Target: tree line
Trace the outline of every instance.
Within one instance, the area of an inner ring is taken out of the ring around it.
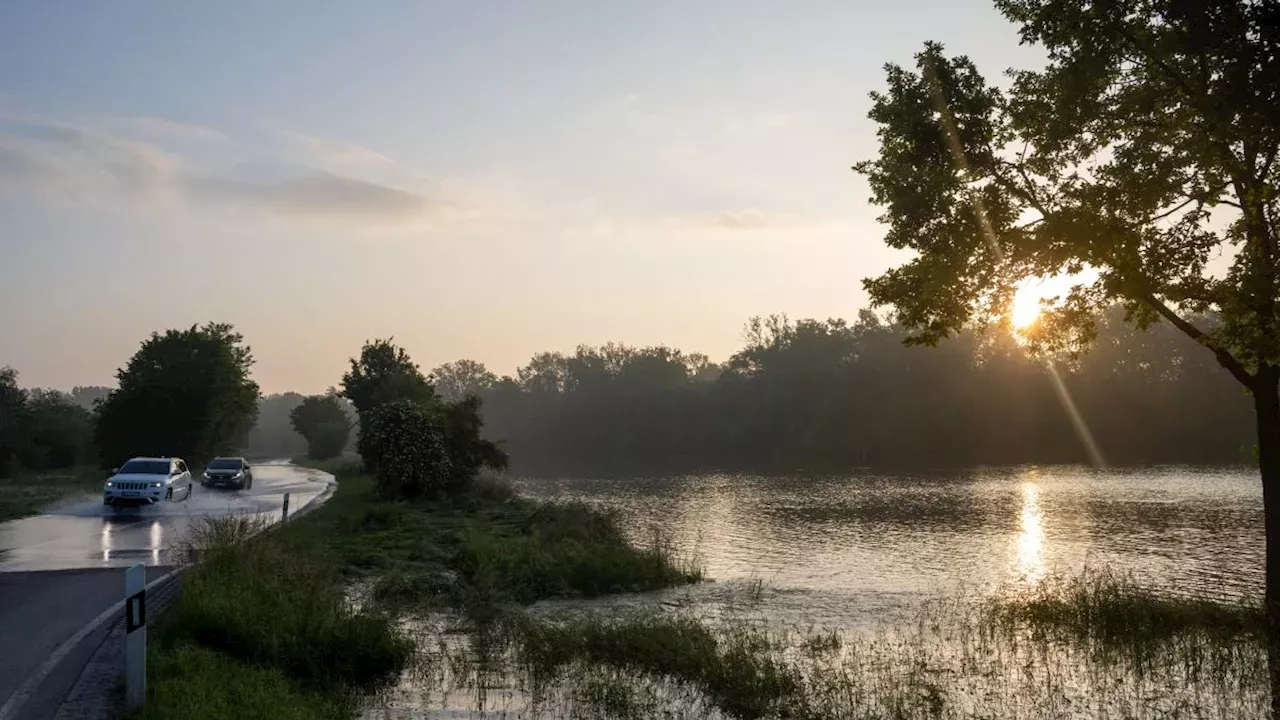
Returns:
[[[180,456],[196,464],[217,455],[238,454],[246,448],[263,400],[249,373],[254,360],[241,335],[228,324],[210,324],[152,334],[117,374],[117,387],[77,387],[69,393],[20,387],[15,369],[0,367],[0,477],[89,464],[111,469],[133,456]],[[334,457],[345,449],[352,424],[346,402],[331,391],[323,396],[301,397],[286,410],[292,434],[301,441],[306,453],[317,458]]]
[[[1204,350],[1165,323],[1140,331],[1127,324],[1119,307],[1100,315],[1093,350],[1077,357],[1062,353],[1048,361],[1033,358],[1010,333],[964,331],[932,351],[904,344],[909,330],[865,310],[853,324],[840,319],[794,321],[780,315],[750,320],[745,329],[745,346],[722,364],[669,347],[581,346],[574,353],[539,352],[513,376],[500,377],[472,359],[448,363],[431,372],[438,392],[445,398],[480,397],[488,436],[503,443],[518,471],[536,473],[739,471],[837,471],[862,466],[960,466],[1033,463],[1087,463],[1093,460],[1064,400],[1064,392],[1109,464],[1251,462],[1253,423],[1249,400]]]

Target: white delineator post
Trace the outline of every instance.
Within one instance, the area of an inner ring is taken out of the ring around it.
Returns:
[[[289,510],[290,492],[285,492],[283,496],[282,518],[282,522],[288,521]]]
[[[140,710],[144,704],[146,689],[146,635],[145,582],[145,565],[139,562],[125,571],[125,597],[126,630],[125,649],[126,681],[126,705],[129,712]]]

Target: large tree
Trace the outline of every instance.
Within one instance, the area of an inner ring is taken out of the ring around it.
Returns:
[[[303,399],[289,414],[292,426],[297,433],[303,436],[308,445],[308,456],[313,459],[328,459],[340,455],[346,446],[352,423],[335,392],[331,390],[330,394],[310,396]]]
[[[470,395],[478,395],[491,389],[498,383],[498,377],[482,363],[468,359],[461,359],[456,361],[440,365],[432,371],[431,375],[436,391],[444,401],[453,402],[461,400]]]
[[[0,367],[0,477],[7,477],[16,471],[21,449],[24,445],[23,431],[28,408],[28,393],[18,385],[16,371],[9,367]]]
[[[343,375],[341,395],[351,402],[357,412],[360,428],[357,446],[359,453],[370,470],[376,471],[378,454],[370,424],[374,415],[380,407],[392,402],[403,400],[432,408],[439,403],[434,389],[429,381],[403,348],[395,345],[392,338],[367,341],[361,351],[360,358],[351,358],[349,371]]]
[[[874,94],[870,117],[879,125],[880,155],[855,167],[870,181],[874,202],[886,207],[887,244],[914,252],[915,258],[865,283],[874,302],[893,305],[916,342],[932,344],[972,323],[985,324],[1006,317],[1014,288],[1026,278],[1084,271],[1097,277],[1071,291],[1046,312],[1029,338],[1032,350],[1076,352],[1092,339],[1097,308],[1122,303],[1128,320],[1141,327],[1165,321],[1200,344],[1253,397],[1266,526],[1266,593],[1274,714],[1280,716],[1280,235],[1280,3],[1251,0],[1184,2],[1177,0],[997,0],[998,9],[1021,26],[1022,40],[1048,51],[1043,70],[1012,72],[1007,92],[989,85],[968,58],[945,56],[941,45],[927,44],[912,69],[888,65],[888,91]],[[1193,319],[1199,313],[1215,313],[1222,322],[1206,328]]]
[[[101,463],[108,468],[136,455],[181,456],[193,462],[236,450],[256,418],[259,387],[248,375],[253,361],[250,350],[230,324],[211,323],[201,326],[152,334],[124,367],[117,372],[118,388],[98,403],[95,439]]]

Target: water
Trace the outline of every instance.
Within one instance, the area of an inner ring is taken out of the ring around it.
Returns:
[[[1260,485],[1255,471],[1245,468],[1166,467],[1098,470],[1082,467],[989,468],[949,473],[888,474],[868,472],[829,477],[708,475],[666,478],[522,480],[521,492],[538,498],[572,498],[618,509],[633,539],[643,543],[657,527],[670,534],[682,551],[698,555],[708,577],[718,584],[762,581],[768,590],[764,612],[797,622],[860,628],[879,621],[883,612],[963,587],[968,592],[1006,592],[1041,581],[1049,573],[1104,567],[1135,575],[1175,591],[1236,597],[1261,593],[1264,546]],[[672,597],[724,594],[721,588],[706,587],[668,592]]]
[[[849,717],[877,716],[883,708],[875,698],[892,696],[907,675],[928,664],[924,688],[942,687],[949,711],[939,717],[1143,717],[1262,718],[1266,711],[1258,654],[1247,654],[1219,674],[1194,674],[1195,665],[1175,657],[1150,665],[1100,664],[1085,649],[1031,644],[1008,646],[912,626],[910,619],[933,598],[1017,593],[1055,574],[1106,568],[1176,592],[1234,597],[1260,594],[1264,548],[1259,480],[1252,469],[1165,467],[1103,470],[1055,466],[981,469],[941,473],[855,473],[839,476],[702,475],[664,478],[590,479],[522,479],[521,493],[543,499],[575,499],[616,510],[636,543],[650,542],[656,527],[685,555],[698,557],[709,582],[642,595],[539,603],[533,613],[588,609],[609,613],[637,608],[718,618],[744,618],[780,629],[833,628],[863,647],[873,665],[847,665],[849,682],[877,686]],[[499,682],[480,692],[473,683],[428,700],[427,683],[408,682],[366,715],[370,718],[471,717],[575,717],[573,700],[531,712],[526,691],[518,682]],[[679,692],[660,688],[653,698],[676,698],[674,717],[704,717],[707,711]],[[895,650],[884,655],[884,637]]]

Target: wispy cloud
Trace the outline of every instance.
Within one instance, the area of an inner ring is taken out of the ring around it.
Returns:
[[[376,226],[428,221],[438,216],[449,204],[415,192],[304,166],[241,165],[249,170],[227,175],[196,167],[156,144],[128,139],[78,125],[48,122],[0,120],[0,189],[12,192],[32,192],[63,201],[110,206],[125,201],[142,210],[152,210],[180,203],[245,207],[287,217],[353,221]],[[213,139],[189,126],[173,124],[178,132]],[[370,156],[354,155],[368,161]]]
[[[229,143],[230,139],[226,134],[218,130],[203,126],[177,122],[161,118],[146,116],[133,116],[129,117],[107,117],[106,122],[120,125],[154,137],[165,137],[204,142],[221,143]]]
[[[797,215],[782,213],[767,213],[758,209],[745,209],[681,216],[675,219],[679,224],[697,227],[733,230],[754,230],[789,227],[796,227],[809,224]]]

